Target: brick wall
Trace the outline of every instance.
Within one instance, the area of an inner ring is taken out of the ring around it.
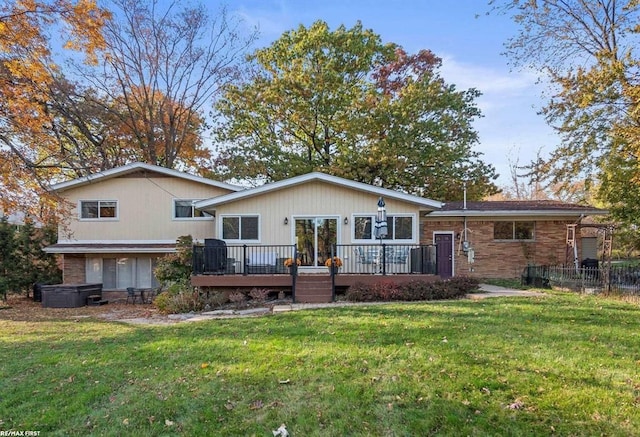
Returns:
[[[64,254],[63,257],[63,284],[82,284],[86,282],[86,273],[85,275],[86,264],[84,255]]]
[[[538,265],[564,263],[566,258],[566,224],[571,221],[535,221],[535,241],[531,242],[517,241],[510,242],[504,241],[495,241],[493,237],[494,222],[490,220],[467,220],[467,239],[470,243],[475,253],[474,263],[469,263],[467,255],[462,249],[461,244],[464,233],[464,221],[460,220],[443,220],[439,221],[425,220],[421,223],[421,243],[426,244],[432,244],[434,232],[453,232],[455,241],[454,256],[455,263],[454,272],[455,276],[465,275],[483,278],[519,278],[524,267],[530,264]],[[461,236],[460,240],[455,239],[457,234]]]

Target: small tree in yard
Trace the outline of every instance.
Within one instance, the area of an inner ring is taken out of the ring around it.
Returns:
[[[56,241],[55,225],[48,225],[38,229],[32,220],[27,218],[24,225],[19,228],[9,223],[5,216],[0,221],[0,293],[5,301],[8,292],[24,292],[28,293],[36,282],[61,282],[61,273],[54,256],[44,253],[42,249]]]
[[[189,285],[189,280],[192,268],[192,250],[193,238],[189,235],[179,237],[176,242],[176,252],[166,255],[159,259],[154,273],[156,277],[164,286],[171,287],[175,284],[181,287]]]
[[[15,255],[15,228],[9,224],[6,217],[2,217],[0,220],[0,293],[5,301],[8,290],[12,289],[15,281],[15,273],[17,266],[17,261]]]
[[[179,237],[176,243],[176,253],[168,254],[158,260],[158,264],[154,272],[157,279],[167,291],[162,293],[153,302],[161,312],[168,313],[172,313],[194,311],[200,310],[204,307],[204,303],[198,292],[190,285],[190,279],[192,268],[192,252],[193,240],[191,236],[185,236]]]

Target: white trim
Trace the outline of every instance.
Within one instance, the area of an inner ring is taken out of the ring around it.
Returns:
[[[107,248],[97,248],[89,246],[80,246],[65,248],[60,246],[53,248],[49,247],[42,249],[45,253],[68,254],[94,254],[133,253],[149,254],[156,253],[160,254],[176,252],[175,248],[153,248],[137,247],[133,248],[129,247],[122,247],[114,246]]]
[[[384,239],[382,240],[388,244],[417,244],[419,241],[419,216],[415,213],[388,213],[387,217],[412,217],[412,239]],[[373,227],[376,217],[376,213],[353,213],[351,220],[355,226],[355,218],[362,217],[370,217],[372,221],[371,239],[355,239],[355,227],[351,225],[350,234],[350,238],[353,244],[369,244],[372,242],[377,242],[380,240],[373,238]]]
[[[296,185],[314,181],[320,181],[388,198],[406,202],[430,209],[440,208],[444,203],[396,191],[349,180],[319,172],[313,172],[307,174],[272,183],[266,184],[262,186],[224,195],[196,203],[196,208],[201,209],[213,209],[217,206],[243,199],[261,195],[265,193],[281,190]]]
[[[167,168],[139,162],[135,162],[126,165],[110,169],[79,178],[51,185],[50,190],[60,192],[69,189],[98,182],[99,181],[129,174],[139,170],[146,170],[152,172],[159,173],[168,176],[175,177],[207,185],[230,190],[231,191],[239,191],[245,188],[190,174]]]
[[[227,243],[236,244],[252,244],[261,243],[261,235],[262,219],[261,214],[257,213],[242,213],[236,214],[230,213],[228,214],[224,214],[219,216],[217,227],[217,235],[219,235],[219,238]],[[233,218],[252,217],[257,217],[258,221],[257,228],[258,235],[256,240],[250,239],[225,239],[223,232],[223,225],[224,219],[229,217]]]
[[[606,215],[609,211],[597,210],[552,210],[528,210],[476,211],[471,210],[439,211],[434,211],[426,215],[425,218],[436,217],[515,217],[519,216],[526,217],[574,217],[584,215]]]
[[[79,199],[77,204],[78,216],[78,221],[89,222],[98,222],[119,221],[119,201],[116,199]],[[100,211],[100,202],[115,202],[115,217],[102,217],[88,218],[82,217],[82,203],[88,203],[91,202],[97,202],[98,215]]]
[[[196,221],[212,221],[215,219],[215,215],[203,211],[204,214],[208,215],[204,217],[197,217],[193,215],[197,209],[195,207],[195,203],[203,199],[179,198],[172,198],[172,221],[187,221],[191,222]],[[176,217],[176,201],[189,202],[191,207],[192,215],[191,217]]]
[[[343,218],[338,214],[303,214],[301,215],[292,215],[290,223],[291,226],[292,244],[296,244],[295,225],[296,219],[331,219],[336,220],[336,244],[341,244],[342,240],[342,235],[341,226]],[[302,269],[305,273],[314,273],[326,271],[326,267],[314,265],[304,266],[305,265],[297,267],[300,271]],[[314,240],[314,246],[315,250],[314,257],[317,257],[317,240]],[[314,239],[317,239],[317,227],[314,223]]]
[[[97,240],[77,240],[67,239],[65,240],[61,239],[55,244],[63,245],[67,244],[80,245],[84,245],[107,244],[111,245],[126,244],[136,244],[140,245],[151,244],[176,244],[177,238],[176,239],[164,240]]]

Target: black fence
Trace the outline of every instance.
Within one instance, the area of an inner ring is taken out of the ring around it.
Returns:
[[[350,244],[348,245],[336,245],[333,251],[333,255],[339,258],[342,265],[339,270],[343,273],[356,274],[437,274],[436,253],[436,247],[432,245],[373,244]]]
[[[432,245],[371,244],[332,245],[326,255],[317,261],[319,265],[309,265],[309,259],[313,259],[313,255],[297,250],[295,245],[227,245],[223,240],[207,239],[204,245],[194,245],[193,250],[193,273],[198,275],[271,274],[291,274],[296,272],[298,264],[302,270],[306,267],[331,268],[331,259],[335,260],[333,272],[351,274],[437,274],[436,247]]]
[[[626,295],[640,296],[640,266],[626,266],[618,265],[602,266],[597,263],[582,263],[581,267],[560,265],[556,266],[528,266],[524,268],[521,278],[523,285],[531,285],[543,287],[551,287],[568,289],[580,292],[593,293],[609,292]]]
[[[290,268],[286,265],[288,261],[296,259],[296,250],[294,245],[245,245],[227,246],[225,242],[221,240],[207,239],[204,245],[193,245],[193,274],[218,275],[249,274],[291,274]]]

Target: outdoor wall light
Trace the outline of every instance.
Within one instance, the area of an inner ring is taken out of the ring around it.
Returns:
[[[346,216],[344,219],[344,224],[347,225],[348,225],[348,219]]]
[[[284,220],[284,225],[288,225],[288,217],[285,217]]]

